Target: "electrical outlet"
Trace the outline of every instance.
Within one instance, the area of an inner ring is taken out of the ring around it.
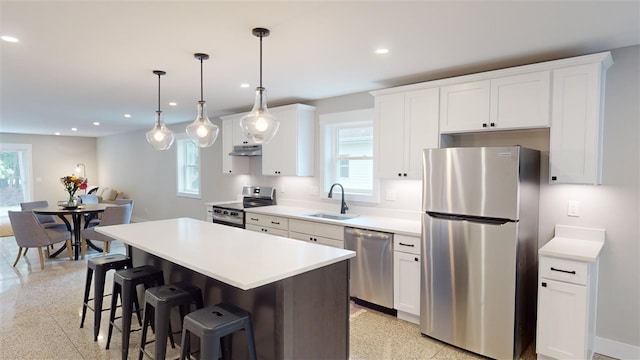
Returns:
[[[579,201],[568,201],[567,214],[568,216],[575,217],[579,217],[580,215],[579,216],[580,208],[579,210],[580,205]]]
[[[392,190],[387,190],[386,193],[386,197],[385,197],[387,201],[395,201],[396,199],[396,191]]]

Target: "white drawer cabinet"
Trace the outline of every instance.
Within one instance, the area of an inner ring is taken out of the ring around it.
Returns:
[[[539,359],[592,359],[595,332],[598,276],[599,261],[598,256],[604,242],[604,230],[579,228],[557,225],[556,230],[556,237],[540,249],[538,291],[536,350]],[[572,231],[581,237],[591,237],[591,240],[580,240],[562,237],[567,235],[567,231]],[[589,256],[582,256],[587,253],[586,249],[590,251]]]
[[[251,213],[245,214],[246,229],[259,232],[267,233],[279,236],[288,237],[288,225],[289,219],[287,218],[268,215]]]
[[[344,248],[344,227],[338,225],[326,224],[317,222],[294,219],[289,219],[289,237],[294,239],[313,242],[323,244],[340,248]]]
[[[415,323],[419,323],[420,311],[420,238],[394,234],[394,306],[397,311],[398,318]]]

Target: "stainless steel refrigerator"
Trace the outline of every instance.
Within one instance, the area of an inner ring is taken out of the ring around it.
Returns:
[[[506,147],[492,147],[425,149],[423,156],[423,218],[422,222],[420,327],[423,334],[488,357],[499,359],[518,358],[535,334],[535,317],[537,286],[537,243],[540,152],[519,146]]]

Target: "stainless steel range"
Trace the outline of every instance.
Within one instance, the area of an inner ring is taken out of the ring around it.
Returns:
[[[242,192],[244,201],[236,203],[220,204],[213,205],[209,211],[213,222],[215,223],[237,227],[241,228],[245,228],[245,214],[244,209],[254,207],[276,205],[276,193],[274,188],[268,187],[244,186]]]

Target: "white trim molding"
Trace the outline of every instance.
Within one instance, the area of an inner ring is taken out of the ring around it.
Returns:
[[[596,336],[594,342],[594,352],[607,356],[619,359],[640,359],[640,347],[631,345],[608,339]]]

